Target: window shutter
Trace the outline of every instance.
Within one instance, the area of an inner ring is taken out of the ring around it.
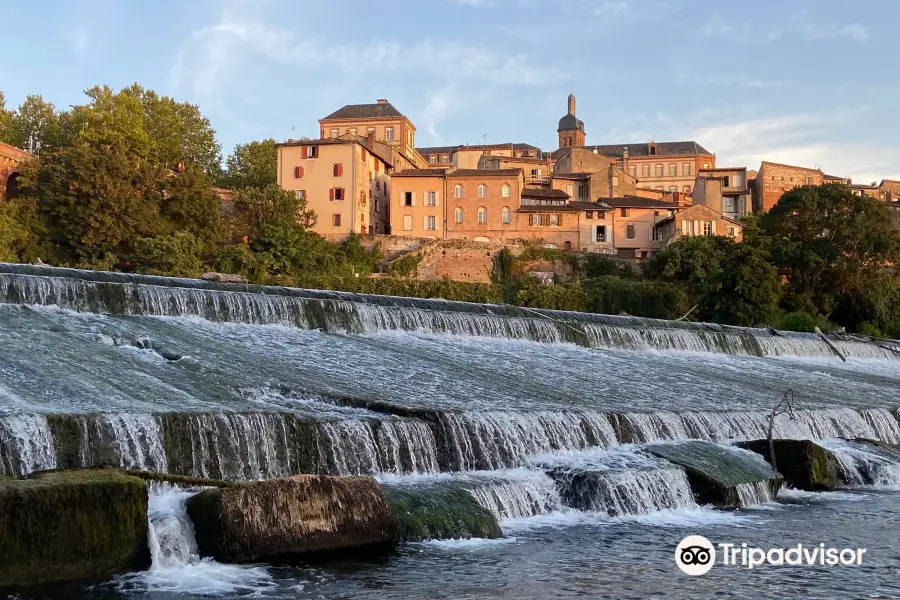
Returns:
[[[300,178],[301,176],[301,168],[298,166],[297,165],[294,169],[294,178]]]
[[[557,224],[560,226],[562,226],[563,222],[563,215],[561,214],[560,213],[557,217]]]
[[[423,229],[427,230],[428,228],[428,216],[424,216],[423,219]]]
[[[302,157],[303,159],[307,159],[309,155],[308,153],[309,149],[307,146],[303,146],[301,152]]]
[[[711,233],[712,235],[716,235],[716,222],[717,221],[713,220],[711,222]]]
[[[435,194],[435,206],[439,206],[440,204],[439,196],[439,192],[436,191]]]
[[[333,188],[329,189],[329,197],[330,201],[334,201],[335,199],[335,190],[336,189]]]
[[[346,192],[345,188],[340,188],[341,192],[341,198],[342,200],[347,199],[346,196]]]
[[[343,166],[341,162],[339,165],[338,163],[338,176],[342,176],[343,174]]]
[[[365,148],[363,148],[361,152],[361,158],[362,162],[366,162],[368,156],[367,152]]]

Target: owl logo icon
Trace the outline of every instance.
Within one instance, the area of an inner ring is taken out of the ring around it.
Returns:
[[[696,535],[692,535],[684,538],[677,546],[675,552],[675,560],[678,567],[685,573],[692,576],[698,576],[706,574],[712,567],[715,562],[715,550],[712,543],[705,537]]]

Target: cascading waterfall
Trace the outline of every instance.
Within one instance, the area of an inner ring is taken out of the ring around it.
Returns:
[[[19,476],[42,470],[57,468],[57,459],[53,437],[46,418],[40,415],[17,415],[0,417],[0,474]]]
[[[877,489],[889,489],[896,490],[900,489],[900,451],[890,448],[884,448],[876,445],[857,443],[841,440],[824,440],[819,442],[824,447],[832,452],[838,465],[839,476],[844,484],[852,488],[858,488],[869,487]]]
[[[604,513],[610,516],[617,516],[647,514],[661,510],[696,507],[687,477],[682,469],[671,467],[662,468],[632,469],[601,471],[588,471],[577,469],[570,471],[557,471],[555,475],[563,498],[567,505],[583,510]]]
[[[323,453],[327,472],[340,475],[378,474],[437,473],[440,469],[438,462],[436,443],[432,432],[426,423],[410,419],[394,418],[382,420],[362,419],[348,419],[320,422],[318,428],[327,447]]]
[[[599,348],[650,349],[721,353],[756,356],[785,356],[792,355],[836,358],[830,347],[818,335],[731,327],[712,324],[669,321],[631,317],[521,308],[508,306],[249,285],[233,285],[186,279],[86,271],[0,263],[0,303],[52,305],[84,312],[188,317],[197,316],[215,321],[255,324],[272,324],[358,333],[387,329],[495,337],[550,342],[568,341]],[[900,343],[891,340],[875,344],[860,338],[833,338],[843,354],[854,358],[900,360]]]
[[[541,471],[518,469],[509,471],[481,475],[471,483],[466,482],[462,485],[471,493],[480,504],[489,510],[499,519],[521,519],[549,513],[561,509],[563,505],[553,480]]]
[[[735,490],[741,507],[747,507],[760,504],[764,504],[772,501],[773,497],[771,489],[767,482],[762,481],[750,483],[740,483],[735,486]]]
[[[151,569],[156,570],[181,568],[200,563],[200,558],[192,522],[187,513],[186,505],[187,499],[194,495],[196,491],[186,491],[168,484],[151,484],[148,507],[149,526],[148,533],[148,544],[150,548],[152,560]]]
[[[594,446],[609,447],[616,444],[615,432],[605,414],[594,412],[560,411],[537,411],[528,413],[512,412],[484,412],[440,413],[439,422],[445,439],[449,457],[450,470],[495,470],[520,466],[526,457],[562,450],[575,450]]]
[[[95,414],[93,415],[76,415],[65,419],[66,428],[74,437],[74,447],[58,450],[67,456],[66,462],[72,466],[85,467],[101,464],[112,464],[123,468],[167,472],[168,466],[162,438],[162,432],[159,422],[152,414]],[[54,417],[51,427],[62,431],[61,417]],[[75,456],[69,456],[74,451]],[[50,443],[54,444],[51,436]]]

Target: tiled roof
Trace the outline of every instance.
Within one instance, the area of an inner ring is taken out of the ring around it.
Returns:
[[[616,208],[661,208],[668,209],[679,208],[678,204],[661,200],[645,198],[637,196],[626,196],[622,197],[608,198],[602,197],[597,199],[598,202],[604,203]]]
[[[569,206],[573,207],[579,210],[605,210],[605,207],[595,203],[590,202],[578,201],[570,201]]]
[[[393,166],[392,158],[383,156],[380,152],[371,149],[363,143],[365,139],[358,136],[344,138],[337,138],[297,140],[276,143],[276,147],[313,146],[333,145],[358,144],[366,149],[367,151],[383,161],[386,165]]]
[[[417,151],[424,156],[427,156],[431,154],[450,154],[454,152],[457,148],[457,146],[441,146],[439,147],[428,147],[416,148]]]
[[[568,199],[569,195],[562,190],[537,187],[524,187],[521,193],[521,197],[548,199]]]
[[[590,178],[592,174],[590,173],[554,173],[551,177],[558,179],[564,179],[579,180],[583,179]]]
[[[447,169],[435,168],[429,169],[408,169],[393,173],[391,177],[442,177],[447,173]]]
[[[519,212],[580,212],[582,209],[575,207],[568,205],[520,205],[517,210]]]
[[[404,116],[393,105],[388,102],[383,103],[347,105],[330,114],[321,120],[373,119],[388,118],[401,118]]]
[[[719,167],[715,168],[702,168],[697,172],[715,172],[726,171],[728,172],[733,171],[737,171],[746,170],[746,167]]]
[[[490,170],[486,169],[457,169],[448,173],[449,178],[450,177],[517,177],[522,174],[522,169],[494,169]]]
[[[713,154],[694,141],[677,141],[675,142],[659,142],[655,144],[657,149],[655,155],[651,155],[649,150],[650,144],[646,143],[596,145],[587,145],[580,147],[591,151],[596,148],[598,153],[607,157],[622,158],[627,147],[630,157],[661,156],[694,155],[703,154],[709,155]],[[554,158],[563,154],[572,148],[561,148],[553,153]]]

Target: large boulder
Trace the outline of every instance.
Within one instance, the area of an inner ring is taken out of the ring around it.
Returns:
[[[746,450],[727,447],[704,441],[687,441],[672,443],[650,444],[645,447],[646,451],[684,468],[696,500],[699,504],[709,504],[729,508],[738,508],[774,499],[783,480],[780,474],[772,470],[761,458]]]
[[[150,554],[147,541],[148,523],[148,492],[144,481],[111,469],[87,469],[39,473],[26,479],[0,479],[0,587],[27,585],[77,579],[107,578],[115,573],[143,569],[150,566]]]
[[[783,476],[786,483],[797,489],[812,491],[830,490],[841,486],[838,465],[833,453],[815,442],[808,440],[776,439],[771,441],[774,446],[775,464],[778,472]],[[760,455],[771,465],[769,440],[759,439],[734,444]]]
[[[501,538],[502,533],[496,517],[490,511],[479,504],[471,493],[464,489],[448,486],[436,485],[411,488],[383,486],[382,489],[395,516],[398,526],[398,537],[400,541],[419,541],[437,539]]]
[[[374,546],[392,546],[397,536],[397,523],[376,481],[370,477],[340,477],[309,475],[299,476],[236,484],[227,488],[207,489],[189,499],[187,503],[188,513],[194,524],[199,551],[202,556],[210,556],[222,562],[247,563],[264,559],[289,557],[313,552]]]

